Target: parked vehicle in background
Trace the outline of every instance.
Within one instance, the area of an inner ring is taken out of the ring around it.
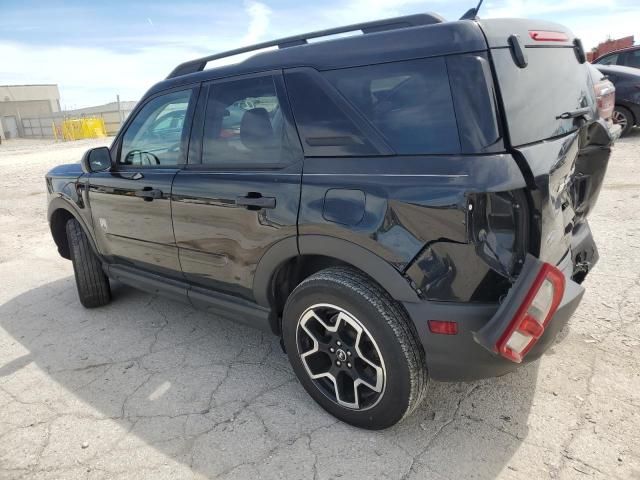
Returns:
[[[640,69],[621,66],[609,65],[598,65],[594,66],[611,81],[615,86],[615,107],[612,117],[613,121],[621,127],[621,136],[627,135],[633,127],[640,124]]]
[[[631,67],[640,69],[640,45],[614,51],[601,56],[593,61],[592,63],[600,65],[615,65]]]
[[[269,330],[280,337],[295,373],[310,396],[337,419],[372,430],[389,427],[415,410],[424,396],[429,378],[456,381],[502,375],[543,355],[579,305],[585,290],[581,284],[599,258],[587,218],[598,198],[613,143],[606,120],[602,119],[582,43],[559,24],[532,20],[468,18],[450,23],[433,13],[360,24],[297,36],[186,62],[149,90],[125,123],[111,146],[88,150],[81,162],[52,169],[47,175],[50,229],[61,255],[73,262],[80,302],[87,308],[102,306],[111,300],[110,278]],[[178,133],[159,138],[153,130],[169,112],[184,112]],[[209,61],[251,51],[255,54],[238,64],[206,69]],[[312,42],[308,40],[356,31],[363,34]]]

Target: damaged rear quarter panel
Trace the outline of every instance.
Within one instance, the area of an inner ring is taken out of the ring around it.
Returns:
[[[390,263],[409,278],[417,289],[424,281],[424,264],[419,263],[429,255],[437,255],[440,260],[438,268],[447,268],[448,272],[438,289],[451,300],[468,300],[481,283],[493,281],[495,273],[474,253],[475,246],[469,243],[467,228],[468,195],[475,193],[508,191],[525,188],[525,181],[514,159],[505,153],[492,155],[419,156],[328,158],[306,158],[305,163],[299,220],[299,235],[316,234],[328,235],[357,243]],[[332,206],[342,200],[345,213],[358,207],[350,204],[352,198],[362,198],[353,194],[354,189],[364,192],[364,211],[361,219],[356,225],[346,225],[339,222],[339,212],[332,211],[330,216],[325,214],[327,192],[331,191]],[[340,191],[349,192],[340,200]]]

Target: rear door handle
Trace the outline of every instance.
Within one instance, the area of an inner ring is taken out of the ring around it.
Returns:
[[[263,197],[259,194],[255,195],[256,194],[242,197],[236,197],[236,205],[244,207],[250,210],[272,209],[276,207],[276,197]]]
[[[142,198],[146,201],[151,201],[155,199],[159,199],[162,198],[163,192],[158,189],[154,189],[151,187],[145,187],[141,190],[134,191],[135,196]]]

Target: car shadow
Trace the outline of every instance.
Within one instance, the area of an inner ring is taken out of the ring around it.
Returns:
[[[80,307],[71,276],[25,292],[0,306],[0,325],[28,351],[0,368],[0,385],[25,402],[41,402],[39,384],[18,378],[34,365],[62,387],[50,392],[46,381],[48,407],[61,415],[56,421],[69,423],[64,428],[73,429],[73,423],[107,418],[121,426],[124,433],[99,452],[87,450],[79,461],[83,466],[99,465],[149,446],[204,475],[255,478],[257,472],[267,478],[270,468],[277,479],[293,469],[294,478],[322,477],[387,478],[494,478],[505,468],[513,468],[509,463],[528,435],[527,422],[538,375],[537,362],[501,378],[469,383],[431,383],[426,400],[412,415],[393,428],[378,432],[359,430],[338,422],[317,406],[298,383],[275,336],[202,313],[189,306],[141,293],[122,285],[113,285],[114,301],[106,307],[90,310]],[[42,461],[46,463],[47,451],[42,452]]]
[[[618,142],[627,143],[634,143],[639,137],[640,139],[640,127],[632,127],[630,131],[623,137],[617,140]]]

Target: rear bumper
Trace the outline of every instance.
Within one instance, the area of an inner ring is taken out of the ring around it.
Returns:
[[[522,364],[512,362],[488,350],[475,341],[474,334],[488,323],[498,311],[498,305],[480,305],[438,302],[425,302],[423,303],[405,303],[404,305],[417,328],[425,352],[430,377],[436,380],[449,381],[461,381],[500,376],[516,369]],[[525,357],[522,363],[527,363],[537,359],[549,348],[577,308],[584,293],[584,288],[568,278],[561,304],[539,340]],[[431,334],[426,323],[429,319],[452,320],[458,321],[458,335]]]
[[[444,302],[403,303],[415,325],[426,354],[427,365],[430,377],[436,380],[449,381],[464,381],[499,376],[515,370],[522,364],[536,360],[553,344],[559,332],[563,329],[581,301],[584,294],[584,288],[572,278],[581,281],[586,273],[578,279],[574,274],[577,266],[576,259],[588,262],[590,268],[594,265],[598,258],[596,249],[586,224],[586,232],[575,237],[572,250],[557,267],[563,272],[566,281],[565,290],[559,307],[547,326],[542,336],[524,358],[521,364],[513,362],[500,356],[480,343],[491,344],[485,340],[497,334],[492,329],[494,324],[498,329],[520,304],[522,292],[528,289],[527,279],[517,281],[502,304],[483,304]],[[454,335],[433,334],[429,330],[427,320],[439,320],[454,321],[458,322],[458,333]]]

